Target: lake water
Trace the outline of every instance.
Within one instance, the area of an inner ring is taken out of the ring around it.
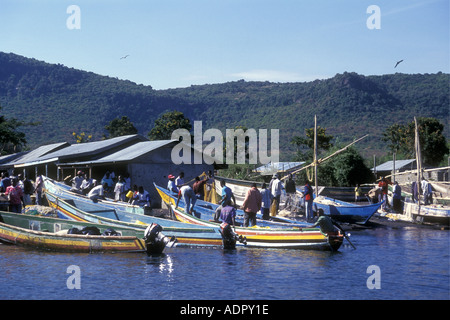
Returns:
[[[357,247],[356,251],[345,241],[339,252],[288,250],[240,249],[233,251],[224,251],[220,249],[192,248],[173,248],[158,256],[130,253],[122,254],[67,254],[35,251],[19,247],[0,244],[0,300],[69,299],[93,300],[118,299],[175,300],[330,300],[340,299],[351,300],[394,299],[419,300],[450,300],[450,242],[450,231],[411,227],[397,229],[384,227],[351,232],[351,241]],[[69,289],[76,283],[80,288]],[[78,268],[76,273],[70,268]],[[73,281],[75,275],[80,276]]]

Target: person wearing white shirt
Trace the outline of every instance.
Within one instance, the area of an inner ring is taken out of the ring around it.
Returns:
[[[107,183],[97,185],[97,183],[94,179],[94,185],[95,185],[88,194],[88,198],[92,200],[93,202],[97,202],[99,198],[100,199],[104,199],[104,188],[107,188]]]
[[[272,182],[271,188],[271,192],[273,200],[271,201],[276,201],[276,210],[278,213],[280,200],[282,192],[282,191],[284,188],[283,183],[282,185],[281,179],[280,181],[277,173],[274,177],[275,178]]]
[[[175,179],[175,184],[178,189],[180,189],[184,184],[184,172],[181,172],[179,176]]]

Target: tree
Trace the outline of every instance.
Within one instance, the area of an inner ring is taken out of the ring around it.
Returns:
[[[419,137],[421,148],[421,152],[424,163],[433,166],[437,166],[449,152],[446,139],[443,134],[444,129],[444,125],[434,118],[422,118],[417,118],[419,130]],[[415,150],[414,146],[415,140],[415,123],[413,121],[405,125],[400,125],[396,124],[387,128],[383,134],[383,140],[390,143],[388,148],[392,152],[398,152],[406,157],[413,158],[415,157]]]
[[[109,124],[105,126],[105,129],[109,132],[109,136],[107,138],[104,134],[104,138],[107,139],[121,136],[128,135],[136,134],[139,132],[138,131],[133,124],[129,119],[127,116],[123,116],[120,118],[116,118],[112,120]]]
[[[29,122],[25,123],[14,118],[8,119],[4,116],[0,114],[0,155],[12,153],[16,152],[27,144],[27,141],[25,137],[25,133],[18,131],[18,128],[24,126],[36,126],[40,124],[39,122]],[[1,105],[0,108],[1,111]]]
[[[72,134],[76,141],[76,143],[84,143],[88,142],[92,139],[92,135],[87,135],[83,132],[79,134],[78,134],[75,132],[72,133]]]
[[[403,150],[403,149],[406,144],[406,140],[407,138],[405,134],[405,125],[395,124],[387,128],[383,134],[383,141],[388,142],[388,147],[391,152],[393,152],[397,153],[401,150]]]
[[[338,186],[353,186],[364,183],[369,182],[373,179],[373,175],[370,169],[365,165],[364,160],[355,148],[351,147],[344,152],[338,155],[333,159],[332,159],[330,164],[334,167],[334,178]]]
[[[297,145],[297,160],[303,161],[313,159],[314,145],[314,128],[305,129],[305,137],[295,136],[291,139],[291,144]],[[327,151],[334,145],[330,142],[334,137],[331,135],[326,135],[326,129],[319,126],[317,128],[317,145],[318,151],[321,150]]]
[[[8,153],[12,153],[16,152],[18,148],[25,146],[27,142],[25,138],[25,134],[16,129],[21,126],[26,124],[15,119],[14,118],[9,120],[2,115],[0,118],[0,154]]]
[[[320,164],[317,172],[319,185],[323,185],[337,187],[346,187],[353,186],[357,184],[368,183],[373,181],[373,175],[370,170],[366,165],[362,157],[355,148],[350,147],[343,152],[332,157],[328,160]],[[301,171],[297,178],[301,181],[306,181],[307,179],[313,181],[314,177],[313,166],[311,168]],[[333,148],[333,150],[330,149],[329,153],[331,154],[340,148]]]
[[[192,126],[189,119],[186,118],[182,112],[176,111],[170,111],[163,114],[157,119],[155,120],[155,124],[147,136],[151,140],[167,140],[171,139],[172,133],[174,131],[177,129],[187,129],[189,132],[192,128]]]

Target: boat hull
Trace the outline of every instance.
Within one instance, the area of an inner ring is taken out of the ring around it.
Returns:
[[[290,228],[294,227],[307,227],[311,225],[311,223],[307,223],[294,220],[282,217],[271,217],[267,220],[263,220],[261,214],[257,212],[257,225],[264,227]],[[219,205],[204,201],[200,200],[197,200],[194,208],[195,214],[204,220],[210,220],[214,218],[215,211]],[[157,190],[164,203],[168,204],[169,203],[175,205],[177,201],[176,198],[176,194],[165,189],[155,184],[155,187]],[[239,224],[243,224],[244,212],[238,209],[236,213],[236,222]],[[184,202],[182,198],[180,198],[179,203],[180,207],[184,207]]]
[[[339,234],[328,235],[323,233],[317,228],[309,228],[293,227],[290,229],[279,228],[241,227],[235,227],[234,232],[237,234],[246,238],[246,247],[270,248],[283,249],[301,249],[324,250],[338,250],[342,243],[343,239],[343,235]],[[187,213],[180,207],[176,207],[175,200],[160,188],[157,189],[162,199],[170,209],[178,220],[185,223],[204,226],[215,227],[219,226],[219,223],[201,219]]]
[[[383,202],[367,205],[359,205],[338,200],[326,197],[320,197],[314,200],[314,205],[318,209],[322,209],[324,212],[324,214],[329,216],[333,219],[340,222],[356,223],[361,224],[366,224],[375,213],[379,209]]]
[[[450,209],[448,206],[440,205],[421,205],[419,208],[419,204],[408,202],[404,202],[404,212],[406,218],[415,222],[422,223],[434,223],[444,225],[450,225]]]
[[[55,181],[47,177],[43,177],[45,188],[46,190],[55,195],[63,197],[66,199],[68,198],[73,199],[84,199],[90,201],[87,197],[77,193],[70,191],[70,187],[60,182]],[[125,202],[118,201],[114,201],[111,199],[99,199],[98,202],[104,207],[112,209],[117,209],[119,210],[137,214],[146,214],[146,208],[133,205],[129,204]]]
[[[146,246],[143,237],[144,233],[131,230],[115,230],[117,233],[125,235],[115,236],[85,235],[77,234],[67,234],[63,231],[72,227],[95,226],[101,231],[105,229],[105,226],[83,223],[71,223],[62,219],[49,218],[6,212],[0,212],[0,241],[6,243],[30,247],[34,249],[55,251],[62,252],[80,252],[84,253],[105,252],[146,252]]]
[[[127,212],[105,208],[100,204],[89,203],[81,199],[78,202],[77,199],[63,199],[47,191],[45,193],[50,206],[56,209],[58,213],[62,218],[80,221],[86,221],[104,224],[111,226],[128,227],[143,231],[149,225],[153,223],[159,224],[163,229],[164,234],[168,237],[176,237],[177,241],[174,247],[191,246],[211,246],[218,247],[222,246],[222,237],[218,228],[196,227],[171,220]],[[87,208],[91,208],[90,212],[86,211]]]

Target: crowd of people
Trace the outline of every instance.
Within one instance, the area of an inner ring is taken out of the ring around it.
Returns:
[[[151,208],[151,200],[149,192],[141,186],[131,185],[131,180],[128,173],[116,176],[113,171],[106,171],[104,175],[100,181],[90,178],[88,174],[79,170],[74,178],[70,179],[71,191],[79,193],[86,196],[95,202],[100,199],[111,198],[132,204]],[[278,214],[280,207],[281,195],[286,194],[285,209],[293,211],[296,207],[296,185],[291,173],[283,184],[278,174],[274,174],[269,184],[263,182],[260,190],[254,182],[249,188],[241,205],[244,212],[244,227],[255,226],[257,213],[261,212],[262,218],[266,220]],[[195,214],[194,207],[198,199],[210,202],[215,198],[216,193],[214,185],[215,181],[214,174],[210,170],[207,174],[203,174],[186,183],[184,172],[180,172],[176,178],[173,174],[168,175],[167,189],[177,195],[176,208],[182,198],[186,206],[186,213]],[[0,183],[0,195],[7,198],[10,211],[19,212],[27,205],[31,205],[33,194],[37,205],[42,205],[42,190],[44,186],[42,175],[37,175],[36,181],[32,181],[22,174],[10,176],[8,172],[2,172]],[[397,182],[392,183],[383,176],[378,182],[377,186],[364,195],[372,203],[383,202],[382,209],[388,211],[391,207],[388,200],[388,186],[393,185],[393,196],[392,209],[396,212],[402,213],[402,189]],[[235,196],[224,180],[220,180],[219,206],[215,212],[214,220],[235,224],[235,218],[237,206]],[[412,199],[417,203],[419,192],[422,192],[425,205],[432,203],[432,193],[431,184],[424,179],[419,183],[413,182],[411,187]],[[313,189],[310,182],[306,181],[303,191],[300,195],[304,200],[305,219],[308,223],[314,221],[313,202]],[[355,202],[361,201],[363,195],[360,185],[355,186]]]
[[[42,192],[44,184],[41,174],[37,176],[36,181],[32,181],[22,174],[15,175],[11,175],[6,171],[1,173],[0,190],[0,195],[8,200],[1,207],[8,207],[9,212],[21,213],[26,205],[33,205],[32,197],[34,194],[36,205],[42,205]]]
[[[272,216],[277,215],[280,209],[281,195],[286,193],[286,199],[284,209],[295,210],[297,204],[295,198],[297,192],[295,182],[291,173],[285,183],[282,182],[278,174],[274,174],[269,183],[262,183],[261,189],[257,189],[257,184],[253,183],[249,188],[245,195],[242,205],[242,209],[244,213],[243,227],[248,227],[255,226],[257,222],[256,216],[260,212],[263,219],[267,220]],[[193,215],[197,215],[194,209],[197,200],[199,199],[211,202],[211,194],[214,193],[214,178],[210,170],[207,175],[202,175],[195,178],[192,186],[184,181],[184,174],[182,171],[176,178],[173,174],[168,175],[168,180],[167,189],[177,195],[176,208],[178,207],[181,199],[184,201],[186,212]],[[218,183],[220,183],[219,201],[217,201],[218,206],[214,215],[214,221],[225,221],[233,225],[236,213],[237,205],[235,196],[231,188],[227,186],[225,180],[221,179]],[[313,221],[314,218],[312,206],[313,200],[313,190],[309,181],[305,184],[305,190],[302,196],[305,201],[306,215],[307,221]]]
[[[383,211],[387,212],[391,209],[397,213],[403,213],[402,198],[402,189],[396,180],[393,183],[385,177],[381,177],[378,181],[378,185],[373,188],[366,194],[365,194],[371,203],[378,203],[384,201],[382,207]],[[422,194],[423,198],[423,204],[428,205],[433,203],[433,196],[431,184],[424,178],[419,182],[413,181],[411,185],[411,198],[414,203],[419,203],[419,194]],[[388,186],[392,184],[392,207],[388,200]],[[357,190],[355,187],[355,198]]]
[[[71,191],[81,194],[86,196],[94,202],[96,202],[100,199],[112,198],[115,201],[127,202],[133,205],[137,205],[141,207],[146,207],[151,208],[151,201],[149,193],[141,186],[134,185],[132,188],[130,175],[126,173],[123,175],[115,175],[114,171],[107,170],[100,181],[90,178],[88,174],[79,170],[74,178],[70,179]]]

